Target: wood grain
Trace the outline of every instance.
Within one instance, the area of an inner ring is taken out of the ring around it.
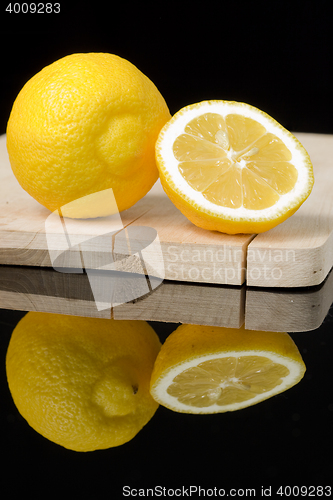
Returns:
[[[113,318],[120,320],[137,320],[173,323],[182,323],[237,328],[244,324],[247,330],[300,332],[313,330],[319,327],[324,320],[333,301],[333,271],[320,286],[288,290],[284,289],[253,288],[244,286],[231,286],[204,284],[194,284],[165,281],[152,291],[124,304],[98,310],[86,274],[61,273],[48,268],[0,265],[0,307],[6,309],[64,314],[84,317]]]
[[[188,221],[172,203],[164,192],[158,181],[150,192],[134,206],[120,214],[124,228],[133,227],[149,227],[157,231],[164,261],[165,278],[180,281],[240,285],[245,281],[246,248],[254,235],[238,235],[232,236],[200,229]],[[51,213],[33,199],[20,187],[11,170],[6,149],[5,136],[1,136],[0,142],[0,264],[40,266],[52,266],[46,242],[45,223]],[[80,262],[82,251],[80,244],[70,249],[71,257],[67,263],[63,262],[63,267],[73,267],[72,262]],[[128,257],[127,262],[123,262],[119,270],[127,271],[126,263],[130,272],[142,272],[139,263],[135,268],[135,259]],[[99,246],[93,249],[94,256],[93,265],[98,267],[104,256]],[[86,221],[76,221],[76,226],[81,225],[81,229],[75,229],[75,233],[87,234]],[[97,235],[89,223],[92,238]],[[120,262],[120,257],[114,256],[114,260]]]
[[[297,287],[317,285],[323,281],[333,265],[333,168],[332,164],[333,150],[333,135],[295,133],[309,153],[314,164],[315,186],[309,198],[293,216],[275,228],[260,235],[228,235],[198,228],[188,221],[173,205],[157,182],[150,192],[132,208],[120,214],[123,227],[112,236],[112,249],[102,249],[99,242],[92,246],[90,255],[80,244],[71,246],[68,251],[69,260],[63,263],[63,267],[73,267],[73,262],[80,267],[82,260],[88,267],[99,268],[105,261],[105,252],[109,252],[115,269],[138,273],[153,273],[157,266],[152,265],[149,271],[140,258],[129,251],[122,254],[120,242],[128,242],[131,231],[140,228],[153,228],[157,233],[161,253],[149,257],[154,261],[164,264],[164,279],[182,282],[242,285],[246,279],[247,285],[265,287]],[[0,264],[52,267],[46,239],[45,223],[51,213],[33,199],[20,187],[11,170],[6,149],[6,136],[0,136]],[[83,234],[94,239],[98,228],[79,220],[80,227],[72,233]]]
[[[248,246],[247,259],[247,284],[251,286],[276,287],[313,286],[322,283],[333,265],[333,135],[328,135],[297,133],[296,135],[310,154],[314,169],[315,182],[313,190],[309,197],[295,214],[284,222],[271,230],[256,236]]]
[[[321,325],[328,313],[333,301],[333,272],[331,271],[323,283],[317,286],[303,288],[281,289],[263,288],[251,287],[246,289],[245,328],[249,330],[293,332],[302,332],[315,330]]]
[[[142,296],[134,294],[136,298],[120,305],[113,305],[110,296],[110,307],[98,312],[87,274],[79,274],[61,273],[49,268],[28,267],[20,266],[0,266],[0,308],[11,309],[25,311],[36,311],[92,317],[154,321],[177,323],[204,324],[219,326],[238,328],[244,323],[244,308],[245,287],[230,287],[221,285],[189,284],[165,281],[156,288]],[[111,275],[108,279],[115,279]]]

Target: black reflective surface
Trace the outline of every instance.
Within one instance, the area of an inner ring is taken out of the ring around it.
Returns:
[[[330,452],[332,445],[333,402],[331,389],[333,377],[332,359],[333,329],[333,308],[331,307],[320,326],[310,331],[290,333],[299,349],[307,368],[305,376],[298,385],[279,395],[249,408],[229,413],[210,415],[191,415],[176,413],[160,406],[153,418],[132,441],[119,447],[107,450],[84,453],[69,451],[47,440],[34,431],[19,414],[13,402],[7,385],[5,369],[5,355],[13,329],[26,312],[6,309],[0,310],[1,346],[1,430],[2,454],[6,459],[4,468],[7,481],[11,483],[13,492],[37,489],[47,490],[53,482],[56,488],[61,486],[75,495],[96,491],[100,494],[117,494],[119,498],[129,492],[124,486],[134,489],[164,487],[170,490],[180,487],[199,486],[212,489],[251,488],[260,496],[262,486],[275,488],[288,485],[330,485],[333,471],[333,460]],[[149,322],[158,334],[162,342],[180,323]],[[164,490],[154,490],[156,496]]]

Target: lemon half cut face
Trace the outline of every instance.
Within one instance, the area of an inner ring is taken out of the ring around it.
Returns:
[[[194,223],[200,227],[231,233],[243,233],[262,232],[278,224],[294,213],[310,194],[313,184],[313,170],[309,156],[297,139],[270,116],[254,107],[243,103],[224,101],[205,101],[200,103],[188,106],[179,111],[161,130],[156,146],[156,156],[162,184],[166,192],[177,207]]]

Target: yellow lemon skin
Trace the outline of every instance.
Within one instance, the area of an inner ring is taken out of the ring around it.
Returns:
[[[154,399],[160,404],[176,412],[204,414],[238,410],[258,403],[291,387],[300,381],[304,375],[306,368],[300,353],[292,338],[287,333],[277,332],[251,331],[243,327],[239,329],[183,324],[167,337],[156,359],[150,382],[150,391]],[[217,390],[218,383],[223,381],[222,385],[229,384],[226,390],[229,392],[219,407],[214,402],[202,404],[203,397],[207,398],[210,389]],[[251,378],[245,378],[249,375],[259,375],[253,383],[262,384],[260,389],[253,392],[250,386],[245,389],[249,391],[244,399],[244,391],[239,400],[241,383],[252,384]],[[235,373],[228,359],[237,359],[239,364],[243,366],[238,381],[233,380]],[[220,373],[217,363],[224,359],[228,361]],[[282,372],[286,383],[281,383],[280,376]],[[253,372],[253,359],[257,365]],[[202,372],[197,372],[197,367],[202,368]],[[265,369],[260,376],[261,367]],[[269,366],[270,370],[265,370]]]
[[[6,358],[7,381],[16,407],[32,428],[49,440],[71,450],[83,452],[119,446],[131,440],[153,416],[159,405],[149,395],[150,378],[154,362],[160,348],[160,342],[154,330],[145,321],[118,321],[105,319],[85,318],[35,312],[28,312],[14,329],[9,345]]]
[[[155,362],[151,380],[151,385],[153,385],[160,375],[171,367],[198,357],[222,352],[235,351],[241,352],[250,350],[267,351],[273,352],[282,356],[288,356],[297,361],[301,360],[300,354],[295,344],[287,333],[244,330],[244,326],[238,329],[219,327],[214,327],[203,325],[191,325],[183,324],[178,327],[175,332],[168,336],[161,349]]]
[[[200,228],[230,234],[255,234],[264,232],[277,226],[294,214],[311,193],[314,184],[313,167],[309,155],[297,138],[266,113],[248,104],[231,101],[217,101],[211,100],[188,105],[176,113],[164,126],[161,130],[155,146],[156,160],[163,189],[173,203],[187,219]]]
[[[104,53],[79,53],[66,56],[44,68],[26,83],[15,100],[7,125],[7,148],[13,172],[23,189],[49,210],[54,211],[71,202],[91,194],[112,188],[120,212],[129,208],[144,196],[158,179],[158,172],[155,160],[155,143],[160,130],[171,116],[164,99],[152,81],[128,61],[116,55]],[[111,215],[109,205],[102,202],[86,210],[78,204],[76,209],[65,215],[75,218]]]

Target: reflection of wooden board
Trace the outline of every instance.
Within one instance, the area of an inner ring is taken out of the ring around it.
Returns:
[[[87,274],[78,274],[60,273],[51,269],[17,266],[0,266],[0,308],[28,311],[36,311],[92,317],[154,321],[178,323],[205,324],[238,328],[244,323],[244,298],[245,286],[239,287],[229,287],[222,285],[188,284],[166,281],[161,284],[151,293],[124,304],[98,311],[94,301]],[[114,275],[110,274],[109,278],[113,279]],[[132,279],[130,285],[134,284]]]
[[[286,331],[291,332],[310,331],[319,327],[324,320],[333,302],[333,270],[321,285],[307,288],[289,289],[278,289],[250,288],[246,290],[245,328],[251,330],[276,331]]]
[[[280,331],[297,332],[317,329],[324,319],[333,301],[333,270],[323,284],[312,288],[287,290],[256,288],[203,284],[193,284],[165,281],[151,293],[124,304],[98,311],[92,294],[87,275],[79,274],[60,273],[46,268],[15,266],[0,266],[0,308],[27,311],[37,311],[87,317],[108,318],[194,324],[238,328],[245,323],[245,328],[249,330]]]
[[[155,321],[184,323],[220,326],[239,328],[244,322],[244,308],[245,286],[239,287],[213,286],[174,282],[165,282],[152,293],[152,294],[134,303],[129,303],[117,306],[113,310],[113,318],[118,319],[139,319]]]
[[[260,235],[239,235],[231,236],[198,228],[188,221],[174,206],[157,183],[148,195],[130,209],[120,214],[124,227],[144,226],[154,228],[157,232],[163,255],[166,279],[184,282],[210,283],[240,285],[247,281],[248,285],[271,287],[292,287],[317,285],[324,280],[333,264],[333,167],[331,161],[333,154],[333,135],[296,134],[310,154],[314,165],[315,185],[313,192],[297,213],[276,228]],[[0,264],[52,267],[46,241],[45,222],[51,213],[35,201],[20,187],[10,169],[4,135],[0,139]],[[78,244],[72,251],[80,251]],[[86,221],[79,221],[83,226]],[[126,264],[121,268],[126,271]]]

